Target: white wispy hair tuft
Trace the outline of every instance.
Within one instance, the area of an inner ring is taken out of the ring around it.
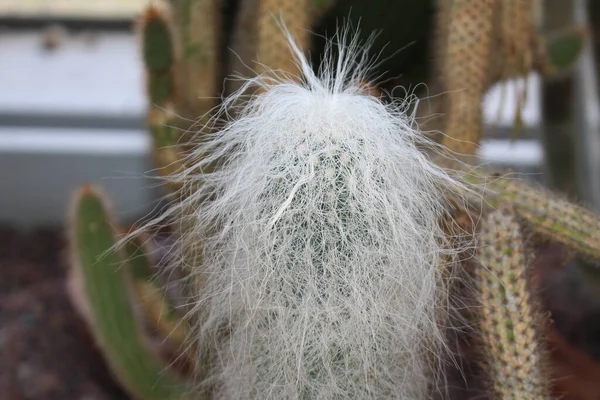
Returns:
[[[405,104],[387,103],[367,93],[368,49],[342,34],[338,44],[330,45],[317,75],[301,52],[290,40],[302,76],[298,79],[273,72],[248,80],[240,94],[255,86],[260,89],[249,97],[239,94],[225,101],[221,116],[236,111],[225,124],[206,135],[195,145],[189,169],[173,179],[184,181],[184,200],[171,211],[178,214],[184,229],[179,243],[181,256],[195,281],[193,343],[206,360],[201,384],[220,399],[430,399],[430,384],[438,355],[444,346],[444,315],[447,310],[447,284],[442,263],[457,254],[445,235],[440,221],[449,214],[444,195],[461,185],[429,159],[424,151],[436,148],[418,132]],[[186,257],[191,247],[202,252],[199,257]]]

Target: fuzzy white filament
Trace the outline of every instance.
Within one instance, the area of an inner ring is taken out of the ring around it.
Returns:
[[[208,135],[194,151],[195,164],[185,174],[187,198],[178,206],[185,229],[180,244],[201,243],[202,255],[186,261],[198,284],[195,300],[194,346],[207,358],[202,384],[222,399],[428,399],[432,365],[443,341],[443,327],[438,323],[446,305],[446,290],[440,261],[454,254],[439,224],[446,211],[444,192],[458,184],[427,158],[419,148],[429,145],[413,125],[404,107],[367,95],[364,85],[366,52],[353,42],[328,51],[319,74],[315,74],[299,50],[294,48],[302,74],[300,83],[284,78],[255,78],[247,84],[258,84],[262,90],[251,96],[225,126]]]

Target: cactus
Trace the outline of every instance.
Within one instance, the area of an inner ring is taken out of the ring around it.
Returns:
[[[127,285],[127,268],[122,268],[124,264],[122,257],[113,248],[116,241],[115,231],[104,202],[96,190],[89,186],[85,186],[76,195],[72,215],[72,230],[70,239],[72,254],[71,268],[75,270],[73,273],[81,277],[85,304],[90,313],[88,317],[92,332],[116,377],[129,392],[141,399],[150,400],[181,399],[186,389],[185,383],[167,368],[150,349],[142,332],[130,301],[130,294]]]
[[[218,80],[220,72],[219,46],[221,34],[221,0],[171,0],[171,7],[173,14],[173,26],[174,37],[173,42],[177,44],[177,61],[175,69],[179,81],[180,89],[176,101],[176,107],[178,114],[186,118],[196,118],[205,117],[210,110],[216,105],[216,97],[221,86]]]
[[[165,5],[155,4],[148,6],[141,22],[142,52],[147,78],[147,89],[149,100],[148,123],[154,144],[153,154],[159,171],[164,177],[173,177],[184,170],[185,149],[182,143],[186,141],[182,136],[192,128],[188,118],[200,118],[198,125],[202,126],[210,116],[210,112],[216,104],[218,71],[219,65],[219,22],[220,0],[181,0],[174,1],[170,8]],[[172,178],[169,182],[174,190],[181,188]]]
[[[600,260],[600,217],[595,213],[560,197],[545,190],[537,189],[530,185],[513,180],[505,179],[496,179],[488,181],[487,190],[490,195],[486,198],[492,204],[500,205],[509,202],[514,205],[516,212],[527,221],[533,231],[565,246],[570,249],[594,259]]]
[[[288,41],[282,33],[281,28],[274,16],[280,16],[287,29],[300,48],[304,49],[308,48],[310,10],[309,5],[309,0],[298,0],[294,2],[275,0],[258,0],[257,37],[257,60],[264,65],[259,66],[259,72],[263,72],[264,68],[284,71],[285,72],[298,74],[298,69],[295,64]]]
[[[144,312],[151,325],[156,327],[163,337],[166,337],[173,344],[178,347],[182,345],[187,335],[187,322],[183,320],[175,308],[174,304],[166,297],[163,289],[157,280],[152,265],[151,261],[140,238],[134,238],[126,243],[124,247],[125,258],[128,262],[128,267],[131,271],[131,283]]]
[[[495,398],[501,399],[550,400],[550,380],[543,331],[542,317],[531,282],[530,259],[516,214],[509,208],[489,212],[483,219],[479,236],[478,253],[477,259],[480,264],[476,270],[476,280],[481,302],[479,325],[484,357],[485,370],[489,373]]]
[[[481,101],[484,92],[487,88],[492,48],[494,28],[493,19],[496,12],[497,2],[493,0],[484,0],[477,2],[466,0],[454,0],[449,11],[450,25],[448,29],[447,44],[443,47],[446,54],[439,58],[444,61],[443,78],[444,89],[450,92],[447,99],[448,117],[443,144],[453,151],[466,154],[474,154],[482,133],[482,116]]]
[[[147,91],[149,100],[148,123],[153,140],[153,150],[154,158],[160,173],[165,176],[171,176],[182,171],[183,167],[178,150],[179,132],[175,126],[174,111],[176,96],[180,82],[176,79],[175,62],[175,52],[170,21],[167,10],[156,6],[149,6],[146,11],[141,21],[142,50],[144,65],[146,69]]]
[[[239,63],[223,61],[222,2],[217,0],[173,0],[150,5],[140,23],[149,102],[148,124],[154,143],[155,162],[163,175],[170,178],[189,168],[181,151],[193,150],[196,181],[212,180],[216,186],[224,182],[233,195],[214,208],[222,192],[174,185],[171,189],[181,194],[171,209],[185,216],[173,230],[184,263],[189,265],[186,288],[208,308],[193,307],[194,335],[155,280],[148,255],[138,237],[116,252],[115,235],[101,198],[88,186],[77,195],[72,270],[81,273],[91,328],[119,381],[135,396],[145,399],[174,399],[186,395],[186,381],[167,368],[149,349],[132,305],[139,303],[151,328],[178,345],[191,335],[199,375],[215,378],[204,388],[216,394],[296,393],[332,398],[341,393],[397,397],[397,384],[390,376],[403,376],[410,380],[398,389],[409,397],[425,398],[431,371],[428,362],[436,358],[419,347],[435,348],[441,335],[435,321],[442,321],[445,282],[453,276],[447,269],[463,242],[454,239],[455,227],[444,234],[435,223],[450,198],[460,214],[465,204],[484,216],[477,253],[482,265],[477,274],[483,310],[478,323],[493,392],[499,398],[548,398],[549,379],[544,368],[544,349],[534,327],[542,321],[529,280],[527,249],[517,219],[521,218],[532,231],[592,258],[600,258],[600,218],[585,209],[519,182],[465,174],[473,188],[457,196],[432,184],[447,175],[418,157],[409,126],[393,130],[412,137],[394,150],[363,133],[363,108],[348,116],[352,129],[336,130],[333,119],[317,138],[331,141],[323,154],[301,141],[308,130],[294,131],[304,122],[331,118],[315,106],[292,122],[285,119],[302,109],[288,94],[255,115],[261,127],[227,139],[240,145],[228,149],[255,156],[248,164],[225,163],[211,176],[213,161],[231,156],[214,145],[214,136],[203,138],[200,145],[188,145],[186,118],[199,118],[204,129],[220,87],[220,72],[249,72],[239,66],[259,61],[257,72],[276,70],[299,75],[277,20],[278,16],[302,50],[309,50],[309,31],[326,10],[332,10],[332,0],[256,0],[240,2],[231,46],[239,55]],[[452,151],[473,155],[482,135],[481,97],[494,81],[536,70],[554,74],[572,64],[585,38],[579,30],[545,41],[533,26],[533,0],[439,0],[437,72],[442,75],[442,90],[449,92],[445,133],[453,138],[442,141]],[[305,163],[329,162],[327,170],[313,169],[322,187],[316,187],[313,179],[294,182],[278,176],[266,183],[258,168],[278,160],[274,174]],[[255,277],[262,271],[249,271],[239,292],[230,289],[231,277],[221,273],[226,256],[241,264],[232,274],[244,274],[246,253],[274,267],[261,280]],[[281,210],[270,228],[281,234],[273,249],[265,236],[253,235],[258,219],[271,212],[272,203],[283,199]],[[378,282],[384,285],[401,270],[407,273],[391,281],[414,279],[413,292],[403,298],[393,289],[389,299],[379,300]],[[413,188],[412,198],[385,208],[383,215],[358,211],[366,203],[400,198]],[[312,308],[301,317],[320,328],[292,343],[283,342],[303,332],[292,312],[307,304]],[[257,307],[261,300],[276,299],[280,288],[291,291],[283,300],[287,314]],[[434,212],[415,206],[414,216],[380,224],[421,199],[431,202]],[[415,267],[428,267],[410,259],[435,257],[431,274],[419,277]],[[232,255],[223,250],[239,225],[250,234],[240,236]],[[303,256],[313,281],[284,266],[298,263]],[[318,246],[318,234],[301,234],[310,222],[332,242]],[[478,198],[480,184],[485,182],[484,199],[494,207],[508,207],[510,211],[492,211]],[[384,113],[370,121],[370,127],[388,122],[399,116]],[[261,132],[275,122],[275,115],[287,122],[267,135]],[[359,337],[360,325],[339,329],[354,318],[369,326]],[[333,304],[325,322],[319,318],[323,301]],[[420,325],[403,327],[399,335],[392,330],[410,317]],[[365,96],[362,107],[380,105],[355,86],[350,87]],[[381,259],[382,249],[413,249]],[[341,269],[340,276],[350,281],[327,281],[325,276]],[[360,351],[376,332],[380,336],[370,351]],[[248,190],[248,181],[264,184],[264,191]],[[289,326],[296,330],[282,339],[277,330]],[[338,265],[353,256],[352,273]],[[396,174],[417,174],[402,185]],[[360,232],[333,240],[348,227]],[[316,201],[301,214],[304,198]],[[401,268],[382,269],[390,263],[403,261]],[[231,226],[232,232],[219,236],[222,225]],[[361,301],[348,302],[349,293],[359,294]],[[364,196],[355,205],[347,193]],[[416,245],[420,240],[431,240],[429,249]],[[300,157],[302,151],[316,151],[314,157]],[[370,143],[372,156],[360,158]],[[249,243],[262,243],[263,248],[247,249]],[[330,154],[336,145],[345,150],[339,154]],[[424,178],[423,188],[409,186]],[[418,291],[429,281],[432,290]],[[372,256],[377,260],[369,264],[362,258]],[[331,251],[330,261],[318,259]],[[360,305],[365,307],[362,313],[352,314]],[[303,70],[304,79],[317,79]],[[328,327],[329,337],[318,336]],[[361,282],[351,281],[364,272]],[[418,15],[427,7],[420,2]],[[291,221],[288,232],[280,228]],[[289,112],[278,115],[284,105]],[[335,378],[339,385],[325,383]]]
[[[232,39],[232,49],[234,53],[230,58],[228,67],[230,72],[236,75],[248,76],[254,69],[258,73],[264,72],[268,69],[290,74],[298,74],[298,69],[294,62],[292,53],[288,42],[283,33],[285,27],[301,49],[308,49],[310,30],[315,22],[319,20],[325,12],[332,7],[334,0],[303,0],[297,1],[265,0],[249,0],[241,2],[236,19]],[[228,81],[227,93],[231,94],[241,87],[241,82],[237,80]]]
[[[455,162],[448,163],[438,160],[444,167],[454,170],[461,178],[468,182],[471,190],[462,194],[468,198],[470,206],[481,211],[487,206],[500,207],[510,204],[532,231],[547,240],[551,240],[592,259],[600,260],[600,216],[595,212],[573,202],[569,201],[562,196],[551,192],[532,183],[513,178],[508,175],[503,176],[485,171],[475,171]]]
[[[256,60],[257,26],[257,0],[248,0],[240,2],[235,18],[235,22],[231,36],[231,51],[228,55],[227,64],[227,70],[236,76],[247,76],[251,71],[254,66],[252,62]],[[230,95],[241,88],[242,82],[238,79],[232,79],[225,82],[226,86],[227,95]]]
[[[496,82],[516,77],[525,77],[525,81],[519,84],[515,126],[521,125],[521,111],[524,106],[527,94],[527,78],[530,72],[538,71],[550,76],[558,76],[570,67],[581,52],[585,35],[581,28],[573,28],[546,40],[539,32],[535,22],[536,4],[535,0],[488,0],[477,2],[469,0],[452,1],[438,0],[437,35],[438,66],[436,79],[443,90],[448,92],[443,107],[446,117],[442,142],[451,151],[466,155],[474,155],[482,136],[483,129],[482,110],[481,106],[485,92]]]

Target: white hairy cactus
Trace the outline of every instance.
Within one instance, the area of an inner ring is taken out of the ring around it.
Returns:
[[[195,282],[193,347],[209,360],[203,367],[201,386],[209,388],[217,399],[429,399],[436,356],[443,348],[444,314],[447,310],[447,291],[442,262],[455,254],[439,222],[448,213],[443,193],[461,185],[429,160],[422,150],[434,148],[416,129],[405,104],[388,103],[369,95],[364,84],[367,72],[366,49],[352,41],[335,45],[330,46],[317,75],[297,47],[290,41],[303,75],[297,79],[273,72],[247,81],[243,93],[254,84],[261,89],[240,103],[241,95],[225,101],[222,116],[235,104],[235,115],[196,144],[189,170],[177,178],[184,181],[185,200],[174,208],[185,227],[180,242],[182,254],[191,243],[201,243],[201,257],[187,257],[186,266]]]

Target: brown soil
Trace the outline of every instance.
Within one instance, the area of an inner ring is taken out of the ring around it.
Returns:
[[[9,229],[0,229],[0,398],[7,400],[121,400],[129,399],[112,379],[84,324],[75,312],[67,297],[65,286],[64,242],[60,231],[37,231],[26,234]]]

